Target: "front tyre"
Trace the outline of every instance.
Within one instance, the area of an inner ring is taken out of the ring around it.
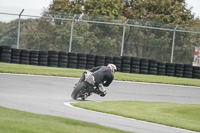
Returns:
[[[78,100],[76,99],[80,97],[87,86],[87,82],[83,81],[85,82],[80,82],[82,83],[78,84],[78,86],[76,86],[71,95],[71,96],[74,100]]]

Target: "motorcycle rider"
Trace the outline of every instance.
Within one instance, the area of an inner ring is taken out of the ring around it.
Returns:
[[[106,66],[102,66],[94,67],[89,71],[89,75],[86,75],[85,77],[86,72],[84,72],[78,83],[74,85],[76,86],[81,82],[84,80],[86,80],[88,83],[93,84],[99,89],[98,94],[103,97],[104,96],[107,94],[106,89],[103,87],[108,87],[110,85],[114,78],[114,74],[117,69],[115,65],[113,64],[109,64]]]

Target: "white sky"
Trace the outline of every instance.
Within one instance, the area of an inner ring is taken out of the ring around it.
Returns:
[[[18,14],[23,10],[21,9],[25,9],[23,13],[23,15],[34,15],[39,16],[44,9],[44,8],[48,8],[49,6],[52,2],[52,0],[0,0],[0,13],[13,13]],[[188,8],[193,7],[192,12],[193,13],[195,14],[195,17],[199,17],[200,19],[200,0],[185,0],[188,6]],[[4,15],[0,14],[0,21],[8,22],[9,21],[18,18],[18,16],[12,16]]]
[[[51,4],[53,0],[0,0],[0,13],[9,13],[20,14],[23,8],[24,10],[23,15],[27,15],[40,16],[41,14],[44,10],[44,8],[48,8],[50,4]],[[4,15],[0,14],[0,21],[7,22],[14,19],[18,18],[18,16]]]
[[[188,8],[193,7],[192,12],[193,13],[196,15],[194,16],[200,18],[200,0],[185,0],[186,3]]]

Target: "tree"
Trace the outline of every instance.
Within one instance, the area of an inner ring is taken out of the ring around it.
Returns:
[[[122,4],[120,0],[87,0],[84,5],[84,13],[90,15],[100,15],[112,17],[117,17],[122,16],[123,5]]]
[[[1,23],[1,30],[0,39],[0,43],[1,45],[5,45],[12,46],[17,44],[17,29],[18,31],[17,23],[18,21],[16,20],[14,21],[13,21],[9,23]]]
[[[23,40],[23,48],[27,49],[38,50],[45,50],[45,51],[49,50],[64,51],[68,51],[69,47],[70,34],[71,26],[67,26],[72,24],[69,24],[71,23],[67,21],[62,24],[64,25],[61,25],[57,22],[52,20],[42,19],[41,19],[33,25],[29,25],[28,29],[25,31],[24,32],[24,38],[27,38]]]
[[[74,25],[72,50],[73,52],[77,52],[77,51],[81,52],[81,46],[85,48],[87,47],[86,41],[91,46],[88,48],[93,50],[82,50],[85,52],[100,54],[109,55],[112,53],[116,55],[119,55],[120,44],[122,36],[122,28],[119,28],[119,26],[108,25],[104,24],[92,24],[81,22],[79,22]],[[100,1],[96,0],[86,0],[88,1],[80,0],[74,0],[70,2],[71,1],[65,0],[54,0],[52,4],[49,9],[50,13],[54,11],[65,12],[75,14],[79,14],[83,13],[84,14],[83,19],[95,20],[106,21],[115,21],[112,19],[115,19],[122,16],[121,12],[122,14],[123,6],[120,0],[104,0]],[[105,44],[113,44],[107,47],[111,47],[111,49],[107,49]],[[88,28],[81,28],[81,26],[84,27],[86,26]],[[93,39],[97,39],[94,42]],[[114,50],[112,48],[113,48],[115,48]],[[61,5],[63,6],[58,6]]]
[[[178,29],[183,29],[187,25],[193,25],[195,24],[200,25],[199,19],[195,19],[193,14],[191,14],[191,9],[187,9],[186,6],[185,0],[107,0],[53,0],[53,2],[48,9],[44,12],[44,16],[60,17],[73,19],[74,14],[78,14],[74,22],[72,52],[79,52],[106,55],[120,55],[121,45],[122,40],[123,26],[95,23],[89,23],[79,20],[83,19],[84,20],[107,22],[123,23],[128,19],[130,19],[128,24],[175,29],[176,25],[184,24],[183,26],[179,26]],[[21,36],[20,43],[23,48],[27,48],[39,50],[61,50],[68,51],[71,32],[71,27],[72,21],[53,19],[41,19],[38,21],[34,21],[26,24],[22,20]],[[169,62],[170,58],[172,41],[173,35],[173,31],[154,30],[143,27],[144,28],[138,28],[134,26],[126,26],[125,42],[124,47],[124,55],[135,56],[142,58],[156,59],[156,60]],[[188,63],[191,59],[191,48],[198,44],[194,43],[199,41],[198,36],[187,33],[181,34],[177,32],[175,43],[176,57],[173,59],[176,61],[180,60],[184,62],[185,59]],[[14,45],[10,42],[16,42],[16,40],[4,39],[9,36],[14,39],[17,33],[17,23],[14,27],[8,24],[0,23],[0,26],[3,34],[0,34],[1,39],[0,44],[7,42],[12,45]],[[190,57],[182,59],[181,57],[183,53],[190,56]],[[182,47],[190,49],[190,51],[183,50]],[[188,30],[192,30],[199,29],[190,27]]]
[[[115,16],[115,17],[123,15],[122,14],[123,6],[120,0],[100,0],[102,1],[96,0],[71,0],[73,1],[65,0],[53,0],[53,2],[50,6],[49,10],[51,11],[68,12],[66,13],[80,14],[82,13],[90,15],[102,15],[111,17]]]
[[[49,10],[50,11],[64,12],[76,14],[81,14],[83,11],[82,7],[84,3],[84,0],[71,0],[73,1],[67,0],[53,0],[53,3],[50,5]]]
[[[124,1],[125,5],[124,8],[123,15],[130,19],[138,19],[153,20],[157,20],[161,22],[167,23],[182,24],[194,24],[195,21],[194,16],[191,12],[191,9],[187,9],[186,6],[185,0],[161,0],[163,1],[157,0],[126,0]]]
[[[125,4],[123,13],[126,18],[135,19],[128,23],[139,25],[154,27],[161,27],[171,29],[175,29],[176,25],[179,24],[191,25],[198,24],[199,20],[194,18],[194,16],[191,12],[191,10],[186,8],[185,0],[165,0],[161,1],[157,0],[123,0],[124,6]],[[169,62],[170,61],[172,41],[173,35],[173,31],[168,31],[144,29],[132,27],[126,32],[125,49],[125,55],[133,55],[142,58],[146,58]],[[197,40],[192,37],[191,39],[189,32],[186,34],[175,34],[179,36],[177,36],[175,42],[176,47],[174,61],[179,62],[191,62],[191,49],[187,51],[182,49],[183,46],[189,47],[193,47],[193,44],[188,40]],[[180,55],[190,55],[190,56],[185,56],[186,58]],[[182,26],[179,26],[180,30]],[[180,51],[184,51],[184,54]]]
[[[49,9],[51,11],[59,11],[76,14],[84,13],[86,19],[86,14],[90,16],[89,20],[114,21],[109,18],[115,19],[118,18],[135,19],[129,21],[130,24],[143,25],[154,27],[159,27],[157,26],[173,29],[176,27],[176,24],[192,24],[199,23],[199,21],[195,19],[193,14],[191,14],[191,9],[187,9],[186,6],[185,0],[162,0],[164,1],[156,0],[92,0],[75,0],[71,1],[67,0],[54,0],[52,4]],[[171,48],[173,32],[167,31],[144,29],[132,27],[126,27],[126,34],[124,51],[124,55],[135,56],[142,58],[148,58],[160,60],[169,61],[170,60]],[[107,54],[111,53],[114,55],[119,55],[122,33],[122,27],[118,26],[98,24],[89,24],[87,30],[85,28],[81,35],[79,29],[75,27],[73,38],[74,37],[73,45],[81,46],[85,37],[90,37],[83,33],[88,33],[97,41],[91,41],[90,46],[96,53],[103,54]],[[189,41],[179,39],[178,44],[184,44]],[[119,52],[110,51],[107,49],[109,47],[114,48]],[[164,55],[162,51],[166,51]],[[98,15],[104,15],[100,17]],[[101,49],[106,49],[104,51]],[[77,51],[78,49],[74,50]],[[83,25],[83,23],[80,24]],[[80,46],[79,49],[80,52]]]
[[[14,20],[8,23],[1,23],[0,21],[0,30],[1,28],[0,35],[0,45],[7,45],[13,47],[17,47],[17,43],[18,31],[18,20]],[[21,20],[21,30],[20,43],[22,40],[24,32],[22,31],[25,31],[29,26],[30,25],[34,23],[33,20],[29,19],[25,20]]]

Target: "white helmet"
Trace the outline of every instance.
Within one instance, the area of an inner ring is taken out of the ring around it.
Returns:
[[[108,64],[108,68],[109,66],[112,71],[113,74],[117,69],[117,67],[113,64]]]

